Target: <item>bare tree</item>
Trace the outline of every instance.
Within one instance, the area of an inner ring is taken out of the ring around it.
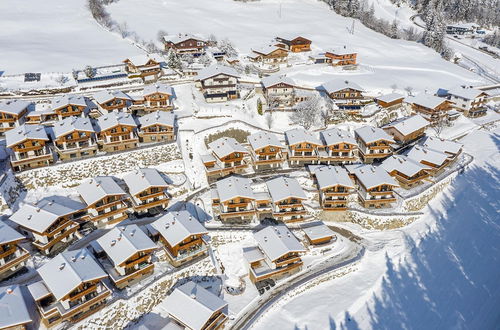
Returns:
[[[274,122],[274,119],[272,113],[268,113],[266,116],[266,123],[269,129],[271,129],[272,126]]]
[[[413,93],[413,87],[409,86],[407,86],[404,90],[407,92],[408,96],[413,96],[412,91]]]
[[[218,42],[217,45],[221,51],[225,52],[226,56],[231,57],[237,57],[238,55],[238,53],[233,44],[229,39],[223,39]]]
[[[314,96],[296,105],[295,110],[289,117],[292,123],[301,126],[307,130],[321,122],[321,97],[317,96]]]
[[[165,30],[161,30],[161,28],[157,33],[157,39],[161,44],[165,43],[165,41],[164,37],[168,35],[168,34]]]
[[[92,78],[95,77],[96,73],[96,71],[92,66],[88,65],[84,68],[84,72],[85,74],[88,78]]]
[[[439,137],[446,126],[449,126],[449,122],[447,112],[440,112],[439,114],[438,112],[438,117],[433,123],[431,126],[436,133],[437,137]]]
[[[117,30],[121,36],[123,38],[127,38],[125,37],[129,36],[128,25],[126,22],[121,22],[123,23],[118,24],[116,28],[117,28]]]
[[[60,76],[59,74],[59,76],[55,78],[55,80],[58,84],[63,85],[70,80],[69,79],[68,77],[61,74]]]

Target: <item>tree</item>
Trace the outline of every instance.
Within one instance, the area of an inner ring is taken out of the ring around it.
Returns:
[[[212,63],[212,59],[209,55],[205,54],[202,55],[198,57],[198,62],[204,66],[206,67],[210,65]]]
[[[317,96],[313,96],[302,102],[296,105],[295,110],[289,117],[290,121],[294,124],[302,126],[303,128],[307,130],[316,125],[320,122],[321,116],[321,111],[320,107],[321,105],[321,97]]]
[[[392,24],[391,25],[390,30],[390,34],[389,36],[394,39],[398,39],[399,37],[399,32],[398,25],[396,19],[394,19]]]
[[[225,52],[226,56],[229,57],[236,57],[238,56],[238,52],[237,51],[234,47],[233,43],[229,40],[227,39],[223,39],[218,42],[217,45],[221,51]]]
[[[72,76],[74,80],[77,80],[79,75],[79,71],[78,71],[74,69],[72,71]]]
[[[116,28],[117,28],[117,30],[123,39],[129,36],[128,25],[126,22],[121,22],[123,23],[118,24]]]
[[[161,28],[157,33],[157,39],[161,44],[165,43],[165,41],[164,37],[168,35],[168,34],[165,30],[161,30]]]
[[[178,70],[182,69],[181,62],[179,58],[175,52],[171,49],[169,49],[167,56],[167,63],[170,68],[174,69],[178,69]]]
[[[431,126],[436,133],[437,137],[441,137],[440,136],[444,128],[449,125],[448,117],[447,112],[439,112],[438,115],[438,117]]]
[[[96,71],[92,66],[88,65],[84,68],[84,72],[85,74],[88,78],[92,78],[95,77],[96,73]]]
[[[405,89],[406,93],[407,91],[408,96],[414,96],[412,95],[413,89],[413,87],[409,86],[408,85]]]
[[[266,123],[269,129],[271,129],[272,126],[274,122],[274,119],[272,113],[268,113],[266,117]]]
[[[263,115],[263,108],[262,101],[259,99],[261,98],[257,99],[257,111],[259,115]]]
[[[69,78],[63,75],[59,75],[55,80],[58,84],[63,85],[70,80],[69,79]]]

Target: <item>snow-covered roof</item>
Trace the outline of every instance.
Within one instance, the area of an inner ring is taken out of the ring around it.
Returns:
[[[83,283],[107,277],[107,275],[86,248],[62,252],[53,258],[47,261],[44,265],[37,269],[47,288],[54,296],[58,301]]]
[[[267,55],[268,55],[277,50],[285,50],[281,48],[274,45],[267,45],[257,48],[252,48],[252,51],[258,54]]]
[[[234,68],[222,65],[217,64],[208,67],[200,71],[195,79],[200,81],[203,80],[216,76],[220,74],[235,77],[239,79],[240,75]]]
[[[322,84],[323,89],[329,94],[349,88],[350,89],[356,90],[364,93],[364,89],[356,83],[351,81],[338,79],[337,80],[333,80]]]
[[[473,100],[477,97],[484,93],[485,94],[487,93],[486,92],[473,88],[468,88],[458,87],[460,88],[455,88],[448,91],[448,94],[453,95],[466,100]]]
[[[326,146],[330,146],[335,145],[341,143],[345,143],[353,145],[357,145],[356,141],[352,135],[348,132],[344,130],[334,127],[333,128],[322,131],[320,134]]]
[[[250,135],[247,139],[251,146],[253,150],[257,150],[263,148],[271,146],[279,148],[283,147],[281,143],[276,135],[265,131],[260,131]]]
[[[405,102],[421,106],[426,108],[433,109],[437,107],[443,103],[447,101],[447,99],[441,98],[433,95],[425,94],[420,94],[416,96],[412,96],[405,98]]]
[[[186,210],[182,210],[177,212],[169,212],[152,223],[151,226],[160,233],[165,240],[172,246],[178,245],[180,243],[191,235],[206,234],[207,231],[197,218],[193,216]]]
[[[121,188],[113,178],[109,176],[98,176],[81,184],[77,188],[78,192],[87,205],[91,205],[97,202],[107,196],[118,195],[126,195],[125,191]]]
[[[425,128],[429,126],[429,122],[419,114],[409,117],[400,119],[390,123],[384,126],[383,128],[391,128],[391,127],[395,129],[403,135],[405,136],[410,134],[421,129]]]
[[[402,155],[392,155],[383,161],[380,166],[386,170],[389,173],[395,170],[409,177],[411,177],[423,170],[429,169],[430,168],[406,156]]]
[[[388,103],[393,102],[400,99],[404,99],[405,97],[404,95],[397,93],[389,93],[391,94],[380,95],[382,96],[377,96],[375,99],[380,101]]]
[[[354,173],[358,181],[360,181],[365,188],[368,189],[382,185],[386,185],[399,186],[395,179],[388,174],[384,168],[380,167],[375,167],[371,165],[363,165],[352,169],[352,173]]]
[[[428,137],[421,143],[424,147],[444,153],[457,154],[460,152],[463,146],[462,144],[449,140],[442,139],[435,137]]]
[[[296,129],[292,129],[285,132],[285,136],[288,144],[289,146],[301,143],[308,143],[316,145],[322,145],[322,143],[313,133],[302,128],[294,128]]]
[[[322,222],[318,222],[311,226],[303,227],[302,229],[307,237],[311,240],[315,240],[327,238],[332,237],[336,234],[331,229]]]
[[[443,165],[447,159],[448,155],[442,152],[436,151],[435,150],[418,146],[414,146],[408,153],[407,156],[412,159],[418,162],[425,161],[429,163],[437,165],[439,167]]]
[[[253,234],[255,239],[265,255],[272,261],[276,260],[286,254],[294,252],[305,252],[305,248],[287,227],[283,225],[278,225],[274,226],[269,226]]]
[[[143,95],[146,96],[151,95],[157,93],[172,95],[174,95],[173,88],[170,86],[166,84],[157,83],[155,84],[150,84],[145,86],[143,90]]]
[[[297,39],[301,38],[306,40],[311,41],[311,40],[301,35],[290,33],[292,32],[284,32],[286,33],[282,33],[275,39],[280,39],[289,41],[293,41],[296,39]]]
[[[136,195],[151,187],[160,187],[164,188],[169,187],[167,183],[156,169],[150,168],[141,168],[129,173],[123,177],[123,179],[127,186],[131,195]]]
[[[18,285],[11,285],[0,287],[0,329],[15,328],[15,326],[26,324],[32,322],[32,319],[28,310],[27,299],[29,299],[28,295],[22,291],[25,290]]]
[[[19,100],[15,99],[17,100],[0,101],[0,112],[1,112],[14,115],[18,115],[24,110],[29,107],[32,103],[27,101]]]
[[[371,143],[382,140],[388,141],[393,143],[395,142],[391,136],[382,129],[378,128],[379,127],[368,126],[364,126],[355,130],[356,135],[360,137],[365,143]]]
[[[69,105],[82,106],[86,107],[87,103],[84,96],[80,95],[76,95],[64,94],[66,95],[55,97],[52,101],[52,110],[54,110],[65,107]]]
[[[232,199],[238,197],[253,199],[255,199],[255,197],[251,186],[252,182],[250,179],[233,175],[226,178],[220,180],[216,182],[216,185],[219,198],[221,202],[224,202]]]
[[[48,141],[49,139],[46,131],[44,126],[36,124],[31,125],[24,124],[20,126],[9,130],[5,132],[6,143],[7,147],[11,147],[20,143],[26,140],[32,139],[35,140],[43,140]]]
[[[154,62],[161,63],[165,61],[165,60],[161,54],[156,53],[154,54],[141,54],[130,57],[123,61],[124,62],[130,61],[133,65],[138,66],[142,66],[149,62],[151,60],[156,61]]]
[[[295,82],[292,78],[287,77],[286,75],[280,74],[276,74],[274,75],[273,75],[262,78],[261,82],[264,88],[269,88],[275,85],[283,83],[284,84],[292,86],[297,87],[296,83]]]
[[[210,319],[214,313],[226,307],[227,303],[219,297],[195,282],[190,281],[176,288],[166,299],[163,306],[170,316],[184,324],[187,328],[195,330],[201,330]]]
[[[67,117],[62,120],[56,122],[52,129],[55,137],[58,138],[65,135],[73,132],[74,131],[95,132],[92,124],[89,118],[83,117]]]
[[[105,115],[98,117],[98,123],[97,121],[99,131],[104,131],[119,125],[129,126],[136,127],[137,125],[133,117],[130,113],[126,113],[121,111],[114,110],[114,111],[106,113]]]
[[[288,198],[307,199],[307,197],[304,192],[302,188],[297,180],[293,178],[287,178],[281,176],[270,180],[269,179],[266,183],[268,190],[271,196],[273,202],[278,202]]]
[[[107,233],[96,240],[97,242],[104,251],[116,267],[122,264],[137,253],[156,249],[157,246],[136,224],[126,226],[119,226],[115,227]]]
[[[129,100],[133,99],[130,96],[119,90],[103,90],[93,94],[93,98],[100,104],[103,104],[116,98],[121,99]]]
[[[38,301],[43,298],[50,296],[51,294],[50,292],[44,283],[43,280],[39,280],[39,281],[32,283],[27,286],[27,288],[32,297],[35,301]]]
[[[248,263],[251,264],[251,263],[263,260],[266,257],[262,252],[257,246],[254,246],[250,247],[245,247],[241,250],[243,250],[243,256]]]
[[[49,198],[46,198],[41,200],[35,204],[25,204],[20,207],[18,211],[11,215],[10,220],[21,226],[36,232],[42,233],[48,229],[55,221],[64,216],[75,213],[85,208],[84,204],[71,200],[66,197],[57,196],[58,198],[53,200]]]
[[[227,156],[235,152],[247,153],[247,150],[238,142],[234,138],[228,137],[224,137],[216,140],[208,144],[208,147],[216,154],[219,159]]]
[[[176,117],[175,113],[162,111],[157,111],[145,115],[138,118],[138,120],[142,128],[151,126],[156,125],[174,127]]]
[[[317,168],[314,172],[320,189],[323,189],[339,185],[346,187],[354,188],[354,185],[348,174],[346,170],[340,166],[321,166]]]
[[[7,224],[0,220],[0,245],[18,241],[24,239],[25,237],[16,231],[16,230],[9,226]]]
[[[326,50],[325,53],[330,53],[336,55],[342,55],[353,54],[357,53],[355,50],[350,47],[343,45],[345,46],[332,48]]]
[[[200,41],[204,41],[205,43],[205,39],[199,36],[192,34],[184,33],[186,34],[179,34],[181,33],[174,35],[168,35],[164,36],[164,41],[167,42],[171,42],[175,44],[186,41],[190,39],[194,39]]]

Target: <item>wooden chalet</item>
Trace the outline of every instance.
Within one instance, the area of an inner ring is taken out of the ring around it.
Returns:
[[[278,168],[283,166],[283,164],[286,160],[286,149],[279,140],[277,136],[271,133],[265,131],[261,131],[252,134],[247,138],[251,148],[251,155],[253,164],[255,169]]]
[[[364,208],[382,208],[389,207],[397,201],[393,190],[400,185],[381,167],[375,167],[371,165],[346,165],[347,169],[354,178],[357,188],[359,201]]]
[[[349,195],[354,192],[354,184],[345,169],[339,166],[318,166],[313,172],[318,186],[320,203],[323,210],[328,211],[342,211],[347,210]]]
[[[421,138],[425,135],[425,131],[429,125],[429,122],[424,118],[418,114],[410,117],[399,119],[384,126],[382,128],[385,132],[392,136],[394,140],[398,143],[403,145],[411,143]]]
[[[79,185],[77,189],[81,199],[87,205],[87,215],[84,219],[92,222],[96,227],[104,227],[116,224],[128,218],[129,204],[129,200],[126,193],[111,176],[98,176]]]
[[[345,164],[354,162],[357,158],[357,150],[358,148],[357,143],[353,136],[348,132],[334,127],[321,132],[320,134],[324,145],[324,151],[320,151],[320,162],[328,164]]]
[[[400,186],[406,189],[409,189],[418,185],[427,180],[430,175],[430,167],[418,162],[415,160],[406,156],[400,155],[393,155],[383,161],[380,166],[390,175],[398,181]]]
[[[26,119],[25,117],[29,111],[33,104],[30,102],[19,100],[0,101],[0,136],[4,134],[7,131],[20,126],[25,123]]]
[[[148,228],[153,239],[161,244],[165,251],[167,258],[174,267],[178,267],[192,260],[203,257],[208,254],[208,244],[204,237],[208,232],[198,219],[185,210],[175,212],[169,212],[153,222]]]
[[[288,37],[277,37],[276,39],[278,43],[276,46],[283,48],[294,53],[301,52],[306,52],[311,50],[311,45],[312,41],[306,38],[299,36],[295,37],[291,37],[287,36]]]
[[[379,96],[374,98],[374,100],[380,107],[385,108],[395,108],[401,106],[405,97],[406,96],[396,93],[389,93],[391,94],[387,94]]]
[[[10,163],[14,171],[20,171],[32,168],[42,167],[51,164],[54,160],[52,152],[48,145],[49,138],[44,127],[40,125],[30,125],[24,124],[16,128],[10,130],[5,133],[6,141],[6,146],[11,150]]]
[[[141,142],[147,143],[162,142],[170,142],[176,140],[176,117],[173,113],[160,111],[157,111],[143,116],[138,118],[139,123],[140,127],[138,131],[138,135]]]
[[[139,141],[139,139],[136,132],[137,124],[134,118],[131,114],[117,111],[115,110],[104,115],[98,118],[96,130],[98,133],[98,144],[103,151],[110,152],[136,148]]]
[[[212,153],[205,155],[201,155],[201,157],[205,167],[207,176],[210,179],[216,177],[222,177],[232,173],[240,173],[248,166],[245,159],[249,152],[238,142],[234,138],[224,137],[207,144],[211,152]]]
[[[199,72],[196,78],[195,86],[201,90],[207,103],[222,102],[239,98],[238,81],[240,77],[239,73],[233,68],[217,64],[206,68]]]
[[[334,49],[330,49],[325,52],[325,57],[327,58],[327,62],[334,66],[338,66],[357,65],[357,52],[356,52],[345,46]]]
[[[195,56],[199,56],[205,53],[205,50],[208,45],[208,42],[202,38],[194,35],[188,34],[177,34],[179,35],[164,36],[164,46],[166,51],[171,50],[178,54],[191,54]]]
[[[345,81],[339,80],[334,80],[323,84],[321,87],[339,108],[344,110],[357,111],[361,109],[363,105],[364,95],[363,97],[364,89],[356,83],[346,80]]]
[[[444,168],[451,162],[447,154],[439,151],[420,146],[415,146],[410,149],[407,155],[409,159],[411,159],[427,167],[427,171],[432,175],[435,176],[443,172]]]
[[[249,266],[249,278],[254,283],[270,279],[275,281],[291,275],[301,270],[303,266],[303,262],[300,256],[306,251],[304,247],[300,242],[286,226],[282,225],[269,226],[253,234],[258,246],[243,248],[243,255]]]
[[[35,104],[34,109],[26,114],[25,119],[25,124],[38,124],[46,126],[51,126],[55,122],[59,120],[58,114],[47,104]]]
[[[462,112],[465,116],[474,118],[486,115],[487,110],[486,103],[488,95],[486,92],[473,88],[468,88],[460,87],[458,88],[449,90],[447,99],[454,103],[454,108]]]
[[[319,154],[323,146],[322,142],[311,132],[301,128],[295,128],[285,132],[285,137],[288,148],[288,157],[291,166],[292,165],[315,164],[319,162]]]
[[[97,312],[102,308],[106,306],[111,295],[111,291],[106,285],[104,281],[108,276],[87,249],[78,249],[60,253],[37,270],[42,280],[29,285],[28,288],[34,300],[43,325],[48,328],[53,327],[63,322],[75,323]]]
[[[233,175],[217,181],[216,186],[212,191],[212,204],[214,213],[222,222],[229,223],[248,223],[255,219],[256,213],[256,198],[252,189],[252,182],[249,178],[239,177]]]
[[[143,105],[142,112],[149,113],[157,111],[172,111],[174,108],[173,100],[175,95],[172,87],[168,85],[164,84],[151,84],[145,86],[143,92]]]
[[[55,123],[52,129],[52,137],[54,148],[60,160],[63,160],[83,158],[93,156],[97,153],[98,148],[97,139],[94,128],[89,118],[75,117],[66,117],[66,118]]]
[[[119,290],[132,285],[149,276],[154,272],[154,265],[152,261],[152,256],[157,246],[136,224],[126,226],[119,226],[115,227],[104,235],[97,239],[93,245],[95,246],[94,253],[99,259],[100,263],[108,274],[113,283]]]
[[[393,150],[392,146],[395,142],[393,138],[382,129],[370,126],[364,126],[355,130],[355,136],[361,160],[366,163],[371,163],[376,160],[380,160],[387,157],[392,154]]]
[[[310,245],[318,245],[327,244],[331,242],[332,240],[336,240],[336,236],[334,231],[332,230],[322,222],[318,222],[302,226],[302,230]]]
[[[124,176],[123,179],[128,189],[129,195],[130,195],[133,209],[136,213],[146,213],[155,214],[164,210],[168,205],[170,198],[167,192],[168,184],[158,171],[158,170],[150,168],[140,168]]]
[[[426,148],[440,152],[446,154],[450,163],[456,160],[462,151],[463,145],[457,142],[449,140],[442,139],[435,137],[427,137],[422,143],[422,147]]]
[[[26,239],[25,237],[2,221],[0,221],[0,281],[14,274],[23,268],[30,256],[29,252],[18,244]]]
[[[209,330],[224,329],[224,324],[228,318],[228,304],[211,290],[209,292],[210,287],[204,288],[203,285],[190,281],[175,288],[171,294],[165,299],[164,306],[165,310],[168,314],[170,319],[174,320],[175,324],[169,324],[169,329],[177,329],[176,325],[183,329]]]
[[[121,91],[117,90],[107,91],[109,90],[103,90],[93,95],[93,98],[97,104],[100,111],[103,114],[116,110],[123,111],[127,111],[133,102],[132,98],[128,95]]]
[[[87,115],[90,111],[91,107],[90,102],[87,98],[81,95],[71,95],[67,94],[62,96],[54,98],[51,105],[51,110],[57,115],[58,121],[68,117],[83,117]]]
[[[419,114],[427,120],[433,125],[437,123],[441,120],[447,120],[448,115],[448,111],[452,109],[453,103],[447,99],[431,95],[425,94],[421,94],[414,97],[409,97],[404,100],[411,105],[413,111]]]
[[[284,108],[293,106],[296,102],[295,97],[297,86],[293,79],[287,77],[283,75],[272,75],[262,79],[261,83],[263,94],[266,100],[269,109]]]
[[[0,306],[2,307],[0,310],[0,329],[11,330],[24,330],[33,328],[32,323],[35,318],[32,308],[32,299],[29,292],[25,286],[17,285],[9,285],[0,287]]]
[[[273,212],[272,214],[274,218],[286,222],[302,221],[306,213],[303,203],[307,198],[307,197],[297,180],[292,178],[287,178],[281,176],[267,181],[266,184],[268,191],[271,197]]]
[[[73,240],[77,238],[77,232],[80,221],[85,213],[85,205],[65,197],[55,196],[51,198],[45,198],[34,204],[27,203],[20,207],[9,219],[17,225],[20,232],[28,238],[36,249],[46,255],[59,251],[69,245]]]
[[[251,61],[263,64],[270,65],[277,65],[282,64],[287,62],[288,58],[288,50],[272,45],[268,45],[260,48],[252,49],[252,54],[248,56]]]
[[[155,81],[159,79],[162,75],[162,70],[161,63],[165,61],[160,56],[148,55],[140,55],[135,57],[128,58],[122,62],[125,64],[125,70],[128,74],[129,78],[140,78],[144,81]]]

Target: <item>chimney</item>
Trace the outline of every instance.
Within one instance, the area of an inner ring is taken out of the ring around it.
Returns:
[[[65,263],[62,263],[59,267],[60,270],[63,270],[65,266]]]
[[[72,256],[71,259],[74,263],[77,259],[75,256]]]
[[[6,291],[7,294],[12,294],[13,292],[12,288],[8,288]]]
[[[116,244],[116,240],[112,240],[110,244],[110,246],[114,246]]]

